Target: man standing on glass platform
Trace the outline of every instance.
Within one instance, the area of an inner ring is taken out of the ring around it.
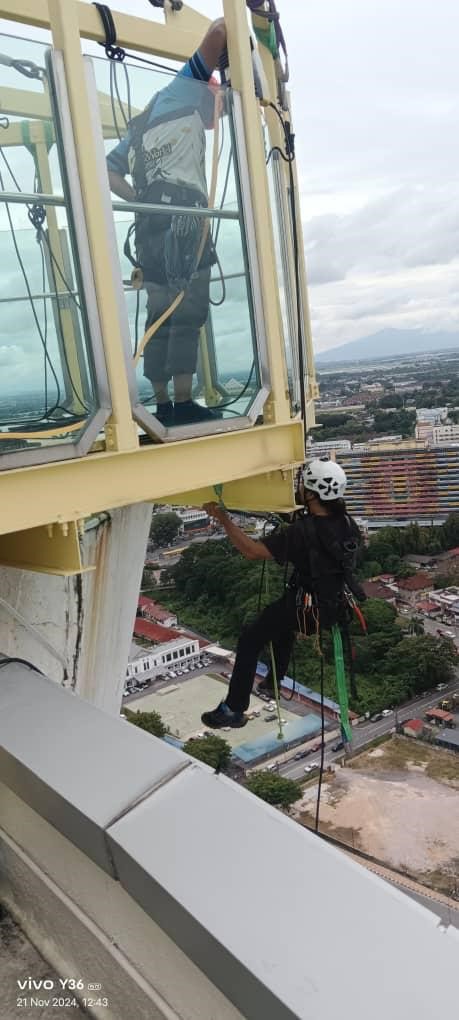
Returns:
[[[135,224],[136,266],[141,270],[148,297],[146,331],[152,326],[183,289],[186,294],[176,309],[159,328],[144,349],[144,375],[151,381],[157,404],[156,416],[165,427],[214,420],[219,413],[192,401],[192,382],[196,367],[200,329],[207,320],[209,305],[210,268],[216,259],[209,233],[197,266],[205,220],[191,214],[170,215],[166,206],[207,207],[208,203],[205,161],[206,145],[205,131],[214,126],[216,81],[210,77],[226,49],[226,27],[223,19],[217,19],[209,28],[199,48],[168,85],[155,95],[142,113],[130,121],[126,137],[108,154],[107,163],[111,191],[125,200],[164,205],[164,214],[137,214]],[[174,404],[170,398],[168,386],[172,377],[174,385]],[[132,178],[132,185],[125,179],[129,173]],[[124,249],[129,256],[129,243]]]

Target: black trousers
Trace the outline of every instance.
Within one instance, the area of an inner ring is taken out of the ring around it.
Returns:
[[[238,642],[235,662],[229,686],[229,690],[226,702],[229,708],[236,712],[243,712],[248,708],[260,651],[272,642],[278,687],[286,672],[298,625],[296,611],[296,591],[287,591],[280,599],[266,607],[254,622],[244,628]],[[272,671],[271,666],[267,677],[272,680]]]

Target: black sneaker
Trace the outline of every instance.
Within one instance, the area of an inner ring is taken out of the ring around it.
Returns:
[[[221,702],[215,710],[203,713],[201,717],[202,722],[207,726],[211,728],[223,728],[227,727],[236,728],[240,728],[246,725],[247,721],[247,717],[242,713],[234,712],[227,706],[225,702]]]
[[[218,411],[218,408],[212,409],[201,405],[191,400],[175,403],[174,418],[174,424],[178,426],[209,421],[209,422],[221,419],[223,413]]]
[[[174,407],[172,401],[166,401],[168,402],[158,403],[155,416],[164,427],[172,427],[174,424]]]

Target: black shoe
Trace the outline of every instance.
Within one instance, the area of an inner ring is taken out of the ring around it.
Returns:
[[[221,702],[215,710],[203,713],[201,717],[202,722],[207,726],[211,728],[223,728],[227,727],[236,728],[240,728],[246,725],[247,721],[247,717],[242,713],[234,712],[227,706],[225,702]]]
[[[174,407],[171,400],[163,403],[158,403],[155,416],[164,427],[172,427],[174,424]]]
[[[191,400],[175,403],[174,424],[178,426],[203,422],[219,420],[222,416],[222,412],[218,412],[218,408],[211,409],[201,405]]]

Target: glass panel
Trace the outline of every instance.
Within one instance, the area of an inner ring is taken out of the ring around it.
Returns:
[[[46,69],[46,48],[44,44],[0,35],[0,82],[2,97],[0,125],[0,264],[2,268],[2,286],[0,292],[0,453],[46,447],[52,460],[55,445],[77,443],[98,407],[96,387],[79,265],[75,253],[73,224],[58,127],[54,114],[53,87]],[[55,204],[33,196],[37,193],[55,197]]]
[[[237,174],[230,92],[218,92],[192,78],[125,63],[120,67],[97,57],[94,62],[100,111],[107,155],[121,268],[130,323],[133,355],[137,355],[137,377],[141,401],[168,427],[233,419],[247,414],[260,388],[258,359],[246,245]],[[144,333],[165,313],[166,317],[139,355]],[[140,289],[132,289],[132,273],[140,282]]]

